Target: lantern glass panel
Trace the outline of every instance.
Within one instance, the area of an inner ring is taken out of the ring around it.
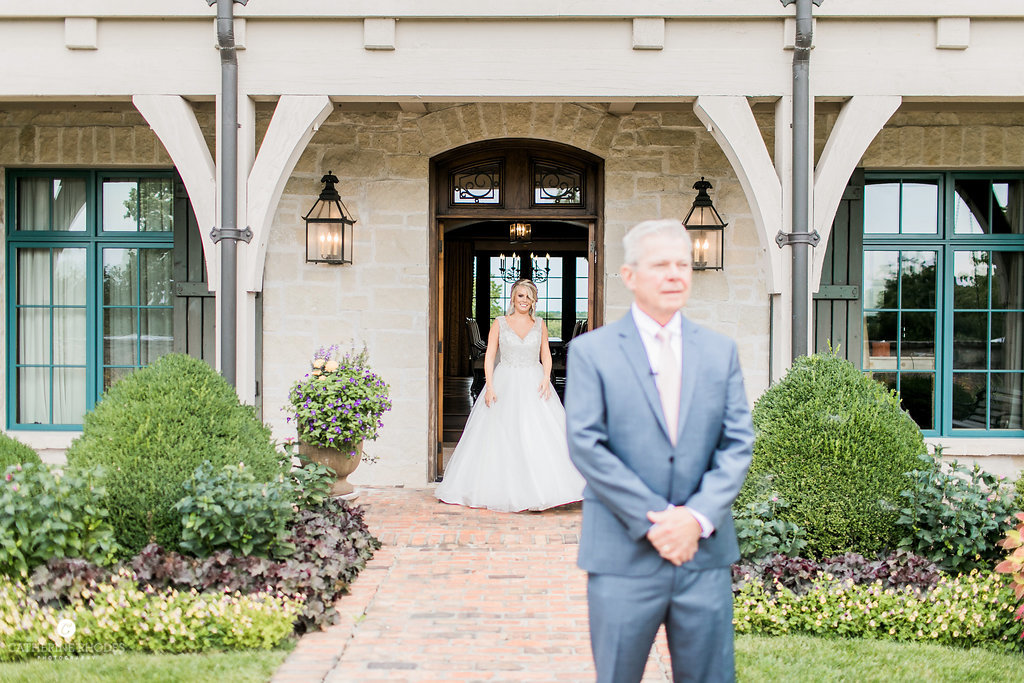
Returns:
[[[722,226],[722,221],[711,206],[694,206],[685,223],[688,228],[711,227],[718,227]]]
[[[710,229],[689,228],[689,232],[693,245],[693,269],[698,270],[717,270],[723,268],[723,232],[722,228]]]
[[[343,263],[352,263],[352,225],[346,223],[320,222],[310,219],[307,223],[307,229],[306,233],[307,241],[306,260],[310,262]]]
[[[327,201],[319,201],[309,216],[310,221],[317,220],[340,220],[343,216],[342,210],[337,202]]]

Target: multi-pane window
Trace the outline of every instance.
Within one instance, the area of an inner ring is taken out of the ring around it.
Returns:
[[[171,273],[173,228],[173,181],[169,172],[135,173],[73,171],[61,172],[26,171],[9,173],[8,225],[13,226],[7,237],[8,289],[8,427],[76,428],[101,393],[120,377],[172,350]]]
[[[564,338],[562,327],[563,309],[563,256],[549,256],[541,257],[537,255],[534,259],[534,281],[538,289],[537,313],[545,320],[550,337],[557,339]],[[544,278],[542,282],[537,279]]]
[[[572,331],[574,320],[587,319],[588,301],[588,264],[585,258],[566,253],[541,253],[520,252],[487,256],[489,272],[489,324],[508,310],[512,285],[525,272],[538,288],[537,314],[545,320],[550,336],[553,340],[567,340]]]
[[[575,322],[584,321],[588,320],[589,285],[588,268],[588,263],[586,258],[582,257],[576,257],[575,300]]]
[[[16,387],[15,400],[8,399],[8,405],[15,408],[14,421],[23,424],[64,424],[80,422],[86,406],[87,326],[87,248],[68,246],[64,247],[25,247],[16,249],[14,262],[15,278],[14,315],[7,328],[14,331],[10,341],[15,350],[13,380]]]
[[[873,250],[865,252],[864,295],[864,321],[867,343],[864,365],[880,381],[899,391],[904,398],[904,406],[922,429],[932,429],[935,404],[935,392],[937,312],[936,307],[936,251]]]
[[[904,176],[868,175],[865,187],[863,301],[864,342],[862,368],[900,393],[904,407],[927,434],[1004,435],[1024,429],[1024,177],[1018,174],[978,174],[938,173]]]
[[[170,289],[171,273],[171,250],[161,248],[131,248],[117,247],[102,249],[103,307],[103,386],[108,387],[121,377],[139,367],[147,365],[173,349],[173,313]]]
[[[489,312],[488,329],[495,319],[505,314],[508,309],[510,292],[512,286],[519,276],[519,267],[515,256],[501,254],[497,256],[493,255],[489,256]]]
[[[1024,254],[1018,251],[990,251],[957,251],[954,256],[952,334],[952,424],[954,429],[1022,429],[1021,407],[1024,372],[1024,353],[1022,333],[1024,329]]]

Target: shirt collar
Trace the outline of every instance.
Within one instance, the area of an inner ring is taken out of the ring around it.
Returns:
[[[663,328],[659,323],[641,310],[634,302],[631,306],[631,311],[635,323],[640,331],[650,337],[655,337],[661,329],[666,329],[672,336],[677,336],[681,335],[682,318],[681,313],[677,311]]]

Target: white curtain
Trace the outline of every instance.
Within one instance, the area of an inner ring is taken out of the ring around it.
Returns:
[[[17,265],[18,269],[18,341],[17,362],[21,365],[37,366],[18,369],[18,422],[28,423],[79,424],[86,410],[86,256],[84,248],[49,249],[45,248],[18,249]]]
[[[54,413],[53,420],[54,424],[79,424],[86,411],[86,343],[87,339],[86,310],[86,253],[84,248],[53,249],[53,375]]]
[[[45,248],[37,249],[24,248],[17,251],[17,328],[18,346],[16,360],[19,365],[48,365],[50,335],[49,324],[50,278],[50,250]],[[48,367],[19,367],[16,380],[18,387],[18,423],[50,423],[50,392]]]
[[[86,184],[84,179],[55,179],[53,183],[53,230],[62,231],[84,231],[86,227]]]
[[[18,200],[17,229],[25,231],[86,231],[86,181],[80,178],[61,179],[41,178],[23,178],[18,180],[17,189]],[[53,210],[51,223],[50,206]]]

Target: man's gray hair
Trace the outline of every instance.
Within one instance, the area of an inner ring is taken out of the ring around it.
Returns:
[[[657,234],[662,234],[684,240],[687,254],[692,253],[692,241],[686,229],[679,219],[658,219],[644,221],[631,228],[623,238],[624,256],[624,262],[629,265],[636,265],[643,254],[643,243],[650,236]]]

